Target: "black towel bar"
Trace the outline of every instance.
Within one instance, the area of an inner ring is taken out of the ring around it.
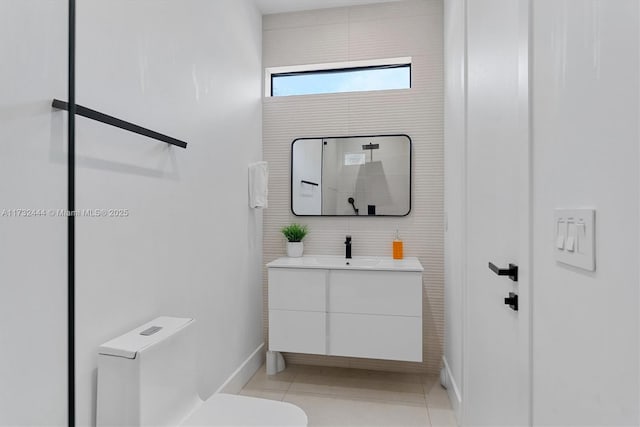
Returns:
[[[186,149],[188,143],[137,125],[91,109],[77,104],[75,114],[78,115],[107,124],[113,126],[157,140]],[[51,107],[68,111],[69,107],[67,103],[58,99],[54,99]]]

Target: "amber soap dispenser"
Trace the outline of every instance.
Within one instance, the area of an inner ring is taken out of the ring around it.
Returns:
[[[393,242],[393,259],[394,259],[398,260],[403,259],[403,241],[400,239],[398,230],[396,230],[396,237],[394,241]]]

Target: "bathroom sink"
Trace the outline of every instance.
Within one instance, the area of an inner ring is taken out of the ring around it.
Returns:
[[[306,256],[301,258],[303,264],[311,266],[326,267],[326,268],[345,267],[351,266],[356,267],[373,267],[381,262],[381,260],[376,258],[355,258],[347,259],[343,257],[331,256]]]
[[[355,258],[351,259],[345,259],[345,265],[350,265],[356,267],[373,267],[379,264],[381,261],[380,259],[364,258]]]
[[[307,262],[319,265],[332,266],[346,266],[350,265],[355,266],[373,266],[379,263],[381,261],[379,259],[371,258],[357,258],[347,259],[343,257],[319,256],[310,256],[306,257]]]
[[[423,271],[422,264],[415,258],[411,257],[400,260],[395,260],[390,257],[362,257],[358,256],[348,259],[342,256],[315,255],[309,255],[297,258],[282,257],[267,264],[267,267],[273,267],[333,269],[379,270],[394,271]]]

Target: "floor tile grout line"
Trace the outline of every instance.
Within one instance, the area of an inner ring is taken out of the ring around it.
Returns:
[[[430,410],[429,409],[428,405],[426,406],[428,421],[429,419],[429,426],[433,427],[433,423]]]
[[[363,391],[378,392],[384,392],[395,393],[401,395],[413,395],[425,397],[425,393],[422,386],[417,390],[402,390],[376,387],[372,387],[353,385],[352,386],[346,385],[332,384],[328,383],[326,384],[308,384],[307,388],[308,387],[318,386],[335,387],[342,389],[347,389],[355,391],[359,390]],[[307,383],[296,382],[295,385],[302,385]],[[293,391],[289,389],[288,391]]]
[[[425,384],[423,382],[422,384],[423,394],[425,406],[427,409],[428,411],[428,395]]]
[[[299,372],[294,372],[293,378],[292,379],[289,383],[289,385],[283,395],[282,400],[283,402],[284,400],[292,386],[299,374]]]
[[[391,400],[380,398],[366,398],[353,395],[344,395],[328,394],[312,391],[295,391],[290,393],[293,395],[300,395],[320,398],[338,400],[347,400],[368,403],[382,403],[392,405],[397,405],[424,408],[428,410],[428,407],[417,401],[399,400]]]
[[[299,390],[292,390],[293,381],[286,392],[287,394],[298,393],[311,394],[334,397],[341,398],[351,398],[381,401],[385,401],[385,398],[377,398],[369,396],[364,397],[356,391],[365,392],[373,392],[388,393],[388,390],[384,390],[369,388],[355,389],[354,392],[343,393],[337,392],[331,387],[341,387],[328,384],[323,384],[326,388],[326,392],[323,388],[308,390],[303,389]],[[420,396],[420,401],[408,399],[401,399],[388,398],[387,400],[391,402],[419,403],[424,402],[426,407],[427,401],[423,392],[395,391],[390,391],[399,397],[404,396]],[[303,384],[298,382],[297,384]]]

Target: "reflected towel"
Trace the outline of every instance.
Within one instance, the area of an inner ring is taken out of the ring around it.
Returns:
[[[261,162],[256,162],[249,165],[249,206],[252,208],[268,208],[268,203],[267,197],[268,195],[268,166],[266,161],[259,161]]]

